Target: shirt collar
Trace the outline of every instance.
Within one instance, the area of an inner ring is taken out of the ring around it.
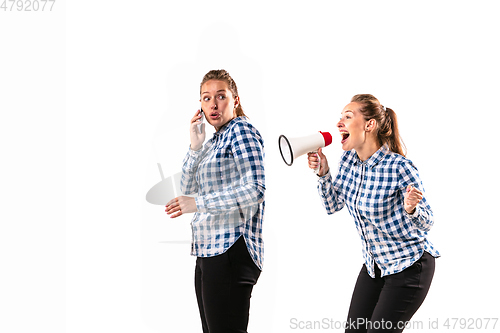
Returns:
[[[387,145],[384,145],[366,160],[364,162],[360,160],[356,152],[355,156],[355,164],[365,164],[367,167],[372,168],[380,162],[390,151]]]
[[[214,133],[214,137],[218,136],[224,133],[230,126],[230,125],[242,120],[244,120],[247,118],[245,117],[235,117],[222,126],[219,130]]]

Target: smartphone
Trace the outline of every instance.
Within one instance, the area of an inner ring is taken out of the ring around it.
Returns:
[[[205,119],[205,116],[203,111],[200,107],[200,111],[201,117],[199,121],[200,121],[200,124],[196,125],[198,126],[198,130],[201,135],[202,131],[202,125]]]

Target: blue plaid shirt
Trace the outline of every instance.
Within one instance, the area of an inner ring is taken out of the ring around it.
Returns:
[[[374,268],[376,263],[381,271],[381,276],[398,273],[410,266],[422,256],[425,251],[438,258],[439,253],[427,239],[427,233],[431,228],[434,222],[432,210],[425,197],[421,200],[413,214],[408,214],[404,209],[404,194],[408,185],[412,184],[423,192],[423,186],[419,178],[418,171],[412,162],[401,155],[391,152],[384,146],[365,161],[361,161],[354,150],[344,152],[341,158],[337,175],[334,179],[329,172],[319,179],[318,190],[328,214],[332,214],[340,210],[346,205],[350,214],[354,219],[357,230],[361,239],[363,256],[369,275],[375,277]]]
[[[189,150],[184,160],[181,183],[181,189],[184,194],[197,194],[196,201],[197,210],[191,222],[192,230],[192,247],[191,254],[200,257],[206,257],[215,256],[223,253],[234,244],[239,237],[244,237],[250,255],[260,270],[263,264],[263,250],[262,227],[265,203],[264,147],[262,138],[258,130],[249,123],[245,117],[237,117],[226,124],[198,151]]]

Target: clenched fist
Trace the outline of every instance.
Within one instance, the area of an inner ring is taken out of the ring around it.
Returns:
[[[422,199],[423,197],[423,193],[415,187],[413,185],[409,185],[406,189],[406,193],[404,195],[404,208],[408,214],[413,214],[418,204]]]

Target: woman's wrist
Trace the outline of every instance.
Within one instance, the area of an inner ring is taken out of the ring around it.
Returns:
[[[414,215],[416,211],[416,207],[417,209],[416,205],[414,208],[409,211],[407,210],[409,209],[405,208],[406,213],[409,215]]]
[[[329,169],[327,169],[326,172],[322,173],[323,174],[318,173],[317,175],[318,177],[322,177],[326,175],[327,173],[328,175]]]
[[[194,148],[192,144],[191,143],[190,148],[191,150],[195,151],[199,151],[202,147],[202,145],[201,145],[198,147],[195,146]]]

